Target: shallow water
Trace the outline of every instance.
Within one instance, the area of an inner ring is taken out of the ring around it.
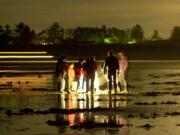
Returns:
[[[135,62],[131,62],[127,76],[129,86],[130,95],[120,95],[96,94],[92,95],[84,94],[59,94],[56,90],[56,83],[53,71],[46,68],[42,70],[29,70],[14,68],[1,72],[0,83],[0,133],[3,135],[22,135],[26,134],[31,135],[39,135],[80,134],[92,134],[97,135],[101,134],[104,135],[113,134],[132,135],[136,134],[147,135],[157,135],[161,134],[168,135],[179,135],[180,127],[178,127],[180,115],[175,116],[165,114],[168,112],[180,112],[180,96],[172,93],[180,92],[180,62]],[[68,114],[55,113],[57,114],[48,113],[47,115],[38,114],[28,115],[15,115],[9,116],[5,113],[8,109],[14,112],[18,112],[22,109],[26,108],[30,108],[36,111],[43,111],[52,108],[77,109],[87,109],[98,108],[96,107],[109,108],[109,110],[103,111],[85,111]],[[58,121],[61,123],[68,120],[68,124],[62,124],[58,126],[47,125],[47,120],[54,121]],[[95,126],[73,129],[73,125],[78,126],[86,122],[90,122],[90,124]],[[161,94],[144,96],[148,92],[157,92]],[[107,127],[108,123],[112,125],[124,125],[121,127],[111,126]],[[153,126],[151,127],[141,127],[146,124]],[[176,103],[177,104],[167,104],[168,101]],[[147,103],[144,105],[138,103],[140,103]],[[159,115],[154,117],[155,113]],[[162,104],[163,101],[166,104]],[[152,104],[154,102],[157,104]]]

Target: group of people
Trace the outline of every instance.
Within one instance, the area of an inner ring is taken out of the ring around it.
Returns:
[[[57,64],[56,65],[56,74],[58,85],[58,89],[60,92],[64,92],[71,93],[73,88],[73,83],[77,82],[76,83],[76,88],[74,89],[77,93],[79,89],[86,89],[86,93],[91,92],[93,93],[95,88],[94,86],[94,82],[96,77],[96,74],[98,67],[96,60],[94,56],[89,57],[86,61],[81,58],[80,58],[78,62],[74,64],[70,63],[68,64],[65,56],[61,56],[58,60]],[[126,55],[122,52],[118,53],[118,57],[114,56],[113,52],[112,51],[108,51],[107,55],[108,55],[105,61],[103,69],[105,77],[107,74],[108,79],[109,93],[111,93],[114,87],[115,94],[117,91],[118,86],[120,90],[120,93],[128,93],[127,88],[127,83],[125,77],[126,72],[128,67],[128,60]]]

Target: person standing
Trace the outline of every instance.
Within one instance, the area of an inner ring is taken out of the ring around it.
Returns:
[[[58,62],[56,64],[56,68],[55,75],[57,78],[58,89],[60,92],[64,92],[65,84],[66,82],[65,81],[67,72],[67,68],[66,57],[65,56],[61,56],[58,60]]]
[[[89,60],[91,58],[87,58],[85,62],[83,64],[83,70],[84,72],[83,79],[84,77],[82,87],[84,91],[87,91],[86,85],[86,81],[87,77],[86,76],[88,68]]]
[[[83,86],[84,77],[83,64],[84,63],[83,59],[80,58],[78,64],[77,62],[74,66],[75,72],[75,78],[77,82],[77,87],[76,92],[78,89],[82,90],[83,89],[82,85]]]
[[[95,74],[97,70],[97,65],[95,59],[94,55],[93,57],[92,55],[89,59],[89,61],[88,59],[84,65],[84,68],[86,76],[86,91],[88,94],[89,90],[93,93],[94,89],[94,86]]]
[[[119,66],[118,59],[114,56],[112,51],[108,51],[107,56],[108,54],[108,56],[105,61],[104,72],[105,74],[108,73],[109,89],[109,93],[111,93],[112,88],[114,85],[115,94],[117,90],[117,86],[116,81],[117,77],[116,75],[119,69]]]
[[[73,83],[75,76],[74,64],[71,63],[69,66],[67,73],[68,73],[68,93],[71,93],[72,89]]]
[[[128,65],[128,59],[126,55],[124,54],[126,53],[121,52],[117,55],[119,55],[119,78],[118,76],[119,81],[118,84],[120,88],[120,92],[123,93],[128,93],[127,86],[127,82],[125,78],[125,76],[127,71]]]

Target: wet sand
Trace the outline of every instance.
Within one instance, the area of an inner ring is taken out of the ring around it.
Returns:
[[[67,135],[71,134],[75,134],[79,135],[84,134],[98,135],[100,134],[105,135],[112,134],[133,135],[137,134],[146,135],[157,135],[161,134],[166,135],[179,135],[180,129],[180,124],[179,120],[180,114],[180,102],[179,98],[180,94],[180,65],[173,65],[167,62],[165,68],[161,68],[161,64],[154,63],[148,64],[136,63],[129,67],[128,80],[130,94],[126,95],[120,94],[108,94],[104,91],[99,93],[92,94],[74,94],[76,93],[68,94],[60,94],[56,89],[56,85],[54,81],[53,73],[43,74],[45,73],[35,74],[27,74],[25,73],[17,75],[7,74],[8,73],[2,74],[1,78],[6,78],[8,82],[12,82],[12,85],[5,80],[0,87],[0,132],[4,135],[10,135],[12,134],[17,135],[21,134],[38,135],[56,135],[63,134]],[[38,83],[32,82],[37,79]]]

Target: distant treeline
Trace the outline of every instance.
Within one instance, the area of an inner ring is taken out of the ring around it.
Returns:
[[[28,45],[46,45],[63,44],[63,42],[68,42],[66,41],[75,42],[89,42],[95,44],[136,44],[148,42],[160,41],[164,40],[160,37],[158,30],[153,30],[152,35],[149,39],[146,39],[144,35],[144,31],[141,25],[138,24],[129,29],[124,30],[114,27],[109,28],[104,25],[101,27],[85,27],[67,28],[63,28],[60,24],[56,22],[54,23],[46,29],[38,33],[34,30],[29,27],[29,25],[25,24],[21,22],[22,23],[16,24],[13,28],[9,25],[4,26],[0,25],[0,45],[18,45],[22,46],[23,45],[27,46]],[[175,41],[179,41],[180,39],[180,27],[174,27],[172,31],[171,36],[168,40]]]

